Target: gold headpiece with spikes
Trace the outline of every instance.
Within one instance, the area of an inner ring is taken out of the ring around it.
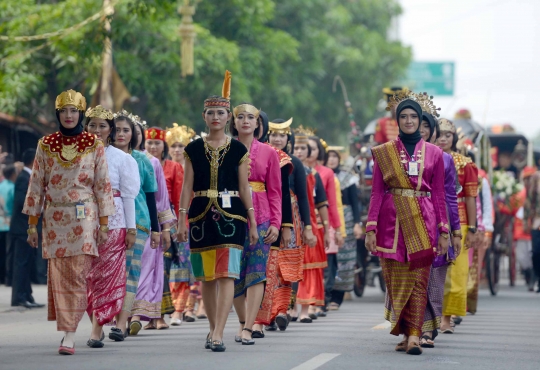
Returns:
[[[85,116],[89,118],[98,118],[108,120],[112,120],[114,117],[113,112],[109,110],[102,107],[101,105],[97,105],[96,107],[92,108],[90,108],[86,111]]]
[[[250,104],[243,104],[236,106],[233,110],[233,114],[236,119],[239,114],[246,112],[252,114],[257,118],[259,117],[260,111],[259,109],[258,109],[254,106]]]
[[[276,133],[277,134],[283,134],[290,135],[291,131],[290,127],[293,121],[293,120],[292,116],[289,120],[284,122],[280,123],[269,122],[269,130],[268,134]]]
[[[431,115],[435,118],[438,118],[440,115],[438,111],[442,110],[441,109],[436,107],[433,102],[433,96],[429,96],[426,91],[423,93],[416,94],[417,96],[417,101],[421,107],[423,112]]]
[[[314,131],[308,128],[304,128],[301,124],[298,128],[294,129],[295,139],[295,143],[300,144],[307,144],[309,139],[309,136],[313,136],[315,135]]]
[[[320,141],[322,145],[326,152],[328,151],[328,147],[329,147],[325,140],[321,138],[319,138]]]
[[[184,125],[180,127],[177,123],[173,123],[173,128],[167,128],[166,139],[167,145],[171,146],[176,143],[180,143],[184,146],[187,146],[196,134],[194,130]]]
[[[124,109],[122,109],[122,110],[113,114],[113,118],[115,119],[119,117],[126,117],[128,118],[134,123],[141,125],[143,129],[147,129],[147,123],[141,119],[142,118],[138,116],[128,112]]]
[[[225,108],[230,111],[230,101],[231,85],[232,77],[231,73],[227,70],[225,74],[222,90],[222,97],[213,97],[209,98],[204,101],[204,109],[211,108]]]
[[[74,90],[70,89],[61,93],[61,94],[57,96],[55,103],[55,110],[59,110],[63,108],[68,105],[72,105],[76,107],[80,111],[86,111],[86,100],[84,96],[80,93]]]
[[[456,133],[456,128],[454,124],[449,120],[445,118],[443,118],[439,120],[439,127],[441,132],[446,131],[453,133]]]
[[[386,109],[388,111],[396,110],[394,109],[403,101],[409,99],[418,102],[418,95],[409,90],[402,90],[400,91],[399,91],[388,99],[388,103]]]

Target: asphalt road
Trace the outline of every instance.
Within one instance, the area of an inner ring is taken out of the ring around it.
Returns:
[[[383,295],[378,288],[368,288],[364,297],[345,302],[339,311],[329,313],[328,317],[319,319],[312,324],[291,323],[286,332],[268,332],[265,339],[257,339],[255,346],[243,346],[235,343],[233,339],[237,325],[236,315],[231,313],[224,340],[228,350],[224,353],[213,353],[203,348],[207,330],[207,321],[203,320],[162,331],[145,331],[120,343],[105,340],[105,348],[92,350],[85,345],[90,331],[90,324],[86,315],[78,329],[75,356],[61,356],[56,353],[63,333],[56,332],[56,323],[46,321],[46,309],[14,310],[9,306],[11,289],[0,286],[0,370],[21,369],[89,370],[106,369],[167,369],[274,370],[289,369],[302,370],[319,369],[323,370],[356,369],[490,369],[540,369],[539,341],[536,335],[540,333],[540,294],[527,292],[521,282],[519,287],[501,289],[498,296],[492,298],[485,289],[480,294],[478,313],[465,318],[454,334],[438,336],[435,349],[425,349],[423,355],[416,357],[393,351],[399,339],[388,334],[389,328],[375,328],[383,323]],[[34,288],[36,301],[46,303],[46,287],[40,286]]]

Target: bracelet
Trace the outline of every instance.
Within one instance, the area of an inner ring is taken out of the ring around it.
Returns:
[[[250,211],[254,211],[254,209],[255,208],[251,207],[247,209],[248,213]]]
[[[160,237],[161,233],[162,232],[157,232],[153,231],[150,233],[153,235],[159,235]]]
[[[108,225],[100,225],[99,228],[100,231],[103,232],[108,233],[109,231]]]
[[[312,230],[312,226],[311,225],[307,225],[303,227],[307,230]]]
[[[369,236],[374,235],[375,235],[375,231],[372,230],[368,232],[367,231],[366,235],[371,235]]]
[[[440,237],[441,236],[445,239],[449,239],[449,234],[447,233],[440,233]]]
[[[478,227],[474,225],[467,225],[468,228],[471,228],[476,229]]]
[[[455,237],[462,237],[462,235],[461,230],[454,230],[453,232],[452,230],[452,235]]]
[[[179,208],[179,212],[182,213],[187,213],[187,209],[183,208]]]
[[[328,225],[328,221],[326,220],[324,220],[323,223],[323,225]]]
[[[37,233],[37,229],[33,224],[31,228],[30,226],[27,230],[27,234],[30,235]]]
[[[137,234],[137,230],[135,229],[127,229],[127,234],[135,235]]]
[[[163,229],[162,232],[169,232],[172,230],[169,228],[165,229]]]

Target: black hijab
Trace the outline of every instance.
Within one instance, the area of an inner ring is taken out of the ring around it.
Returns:
[[[259,113],[259,120],[258,118],[261,128],[259,132],[259,136],[258,141],[263,143],[267,141],[267,137],[269,129],[269,120],[267,115],[264,111],[260,110]]]
[[[437,124],[435,119],[431,114],[423,112],[422,115],[422,120],[424,120],[428,122],[430,127],[430,132],[429,139],[432,137],[435,131],[436,124]]]
[[[421,107],[417,102],[410,99],[406,99],[399,104],[396,109],[396,117],[398,121],[398,127],[399,125],[399,117],[401,112],[405,109],[409,108],[414,110],[418,115],[419,119],[419,123],[418,128],[414,133],[410,134],[405,134],[399,126],[399,136],[405,147],[409,156],[413,155],[416,144],[421,140],[420,127],[422,116],[422,111]]]
[[[72,128],[65,128],[61,123],[59,116],[60,113],[59,110],[56,110],[56,115],[59,125],[59,130],[62,134],[64,136],[73,137],[71,136],[76,136],[82,133],[84,129],[84,127],[82,123],[84,119],[84,115],[85,111],[83,111],[79,110],[79,118],[78,122],[76,126]]]

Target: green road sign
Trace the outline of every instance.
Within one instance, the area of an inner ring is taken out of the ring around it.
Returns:
[[[412,62],[409,67],[404,85],[416,92],[426,92],[431,95],[440,96],[452,96],[454,93],[454,86],[455,66],[454,62]]]

